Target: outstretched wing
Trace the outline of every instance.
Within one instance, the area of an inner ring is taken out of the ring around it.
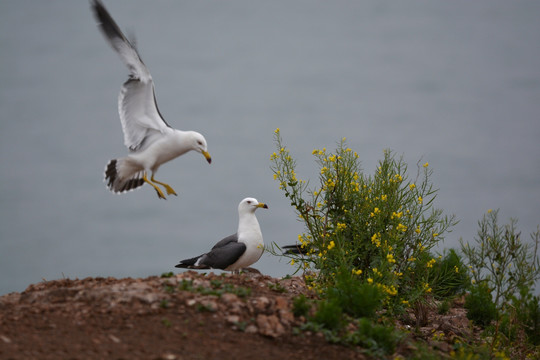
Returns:
[[[124,134],[124,143],[132,151],[139,150],[152,142],[154,136],[166,132],[170,127],[163,118],[158,108],[155,96],[154,84],[150,73],[140,57],[136,49],[124,35],[114,20],[99,0],[92,0],[92,7],[100,28],[106,39],[129,69],[129,79],[123,84],[118,101],[120,118]]]

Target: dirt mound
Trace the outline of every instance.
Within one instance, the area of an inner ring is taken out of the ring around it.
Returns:
[[[295,318],[292,312],[292,297],[308,292],[302,279],[298,277],[280,280],[258,274],[221,275],[186,272],[168,277],[151,277],[144,279],[89,278],[80,280],[57,280],[31,285],[22,293],[12,293],[0,297],[0,359],[56,359],[63,358],[86,359],[106,358],[153,359],[280,359],[364,359],[359,349],[329,344],[319,334],[292,335],[292,329],[304,320]]]

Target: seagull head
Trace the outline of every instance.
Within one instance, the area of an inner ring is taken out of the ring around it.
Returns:
[[[268,209],[268,207],[265,203],[261,203],[259,202],[254,198],[249,197],[242,200],[239,205],[238,208],[239,213],[253,213],[259,208],[263,208]]]
[[[204,136],[197,132],[192,131],[194,132],[190,132],[190,136],[191,144],[192,149],[196,151],[201,153],[206,159],[209,164],[210,164],[212,160],[210,155],[207,150],[207,143],[204,137]]]

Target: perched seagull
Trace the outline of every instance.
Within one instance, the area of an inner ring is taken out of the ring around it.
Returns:
[[[124,143],[128,148],[130,152],[126,157],[112,160],[107,164],[105,172],[105,180],[109,189],[116,193],[120,193],[135,189],[146,183],[150,184],[156,191],[159,198],[166,199],[162,191],[156,184],[163,186],[168,195],[178,195],[168,184],[155,180],[154,176],[161,165],[191,150],[199,152],[211,163],[211,158],[207,150],[207,144],[205,138],[198,132],[173,129],[164,119],[157,106],[153,82],[150,72],[142,61],[136,49],[124,35],[104,6],[99,0],[91,0],[91,6],[101,30],[107,40],[129,69],[129,78],[123,85],[118,98],[119,113],[124,135]],[[150,171],[151,178],[146,177]]]
[[[248,197],[242,200],[238,206],[239,221],[237,233],[229,236],[220,241],[207,253],[193,258],[180,261],[175,267],[179,268],[200,269],[220,269],[230,271],[239,270],[248,267],[258,261],[262,255],[264,248],[263,237],[255,213],[258,208],[269,208],[266,204],[258,202],[256,199]]]

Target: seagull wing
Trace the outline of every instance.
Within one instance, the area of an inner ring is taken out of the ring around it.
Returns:
[[[100,28],[106,39],[117,53],[128,68],[130,73],[130,78],[124,83],[119,96],[119,113],[124,135],[124,143],[130,150],[135,151],[142,149],[151,142],[155,136],[169,131],[170,126],[163,118],[158,108],[156,100],[153,81],[150,73],[140,57],[136,49],[124,35],[114,20],[99,0],[93,0],[92,7]]]
[[[227,237],[217,243],[209,253],[205,254],[203,259],[200,259],[202,263],[212,268],[224,269],[237,261],[246,250],[246,245],[238,241],[237,233]]]

